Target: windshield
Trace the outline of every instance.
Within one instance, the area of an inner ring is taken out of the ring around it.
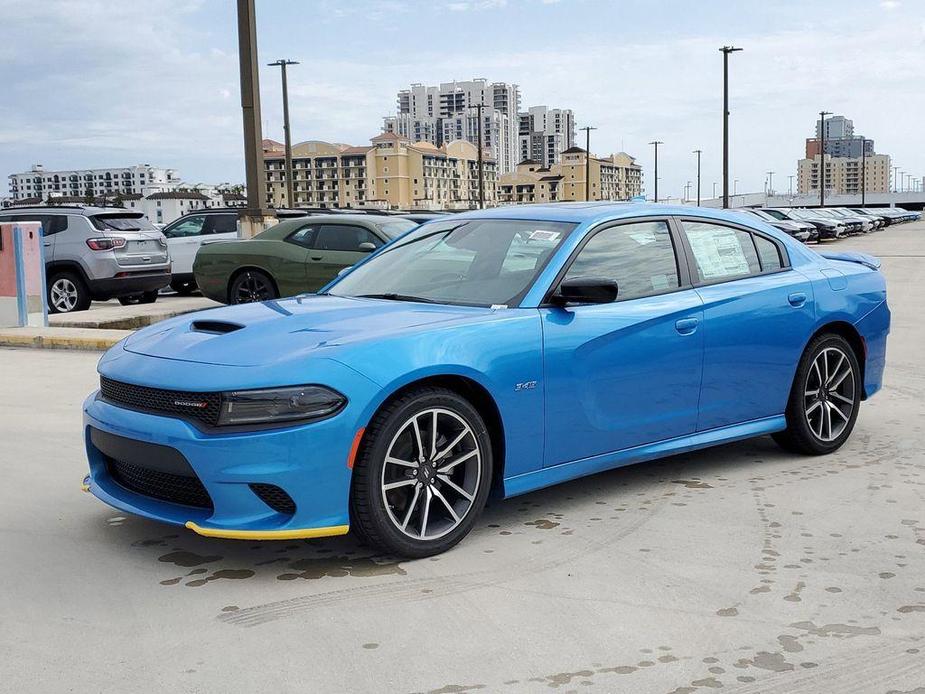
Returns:
[[[438,303],[470,305],[514,305],[521,299],[553,253],[577,224],[572,223],[486,219],[436,221],[423,225],[342,278],[327,293],[338,296],[370,296],[400,300],[420,300]]]
[[[376,226],[387,236],[391,239],[396,238],[402,234],[418,226],[420,224],[411,220],[403,219],[397,219],[384,222],[376,222]]]
[[[778,221],[777,219],[771,215],[767,213],[762,210],[756,209],[748,209],[746,211],[764,220]]]
[[[90,218],[94,226],[100,230],[137,231],[143,230],[148,231],[157,231],[157,228],[152,225],[143,215],[116,215],[96,215]]]
[[[766,209],[765,212],[772,217],[778,220],[784,220],[788,219],[788,216],[784,214],[784,213],[774,209]]]

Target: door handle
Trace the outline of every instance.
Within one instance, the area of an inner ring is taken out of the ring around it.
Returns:
[[[688,335],[695,332],[699,324],[699,319],[695,317],[676,320],[675,327],[678,333],[682,335]]]
[[[323,258],[323,256],[310,256],[310,259],[314,261],[321,261]]]
[[[788,297],[788,301],[792,307],[802,307],[805,303],[807,298],[805,293],[801,292],[797,292],[795,293],[791,293]]]
[[[50,241],[46,241],[42,243],[44,247],[51,247],[51,245],[52,245]]]

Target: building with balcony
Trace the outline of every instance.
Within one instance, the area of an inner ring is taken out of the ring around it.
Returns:
[[[821,168],[825,165],[826,179],[826,193],[858,195],[864,187],[867,192],[889,192],[891,167],[889,155],[875,153],[874,140],[855,134],[853,121],[840,115],[835,115],[823,120],[817,119],[815,127],[815,137],[806,139],[804,157],[797,162],[798,192],[802,194],[819,193]],[[823,132],[825,136],[824,153],[822,140]]]
[[[266,185],[269,202],[274,207],[307,207],[357,209],[364,208],[417,210],[470,209],[478,207],[478,152],[474,144],[464,140],[452,140],[438,147],[430,142],[415,142],[394,132],[385,132],[371,139],[370,146],[356,146],[318,141],[308,141],[293,145],[293,202],[286,199],[284,154],[277,152],[265,152]],[[487,150],[483,155],[483,175],[486,206],[496,203],[496,163]]]
[[[36,198],[43,199],[65,197],[80,198],[112,196],[119,194],[143,194],[176,188],[180,181],[174,169],[156,167],[146,164],[124,167],[102,169],[46,170],[42,164],[34,164],[29,172],[15,173],[9,176],[10,197],[14,203],[18,200]]]
[[[544,166],[540,161],[529,159],[520,162],[514,173],[500,175],[498,183],[498,201],[502,204],[522,204],[593,200],[627,200],[641,193],[642,185],[641,169],[633,157],[622,151],[602,159],[591,155],[589,163],[586,151],[579,147],[572,147],[561,153],[561,162],[552,166]],[[590,166],[590,179],[585,175]],[[586,189],[586,179],[590,184]]]

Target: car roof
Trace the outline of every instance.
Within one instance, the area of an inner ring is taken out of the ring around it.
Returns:
[[[742,217],[733,209],[706,208],[691,206],[648,203],[593,201],[591,202],[561,203],[526,205],[513,205],[459,213],[454,219],[485,218],[558,222],[593,223],[624,218],[667,215],[672,216],[702,217],[741,223]]]
[[[66,205],[54,206],[33,206],[11,207],[0,210],[0,214],[72,214],[88,216],[92,216],[100,214],[124,214],[130,216],[144,216],[142,212],[138,210],[128,209],[117,207],[104,207],[86,206]]]

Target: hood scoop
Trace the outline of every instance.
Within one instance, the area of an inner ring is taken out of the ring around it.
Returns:
[[[230,322],[213,320],[196,320],[191,323],[190,327],[191,331],[216,335],[227,334],[241,329],[245,326],[239,324]]]

